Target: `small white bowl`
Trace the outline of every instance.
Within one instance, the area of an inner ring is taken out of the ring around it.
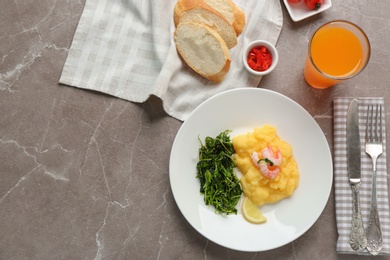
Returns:
[[[249,72],[257,76],[261,76],[269,74],[276,66],[278,62],[278,54],[277,50],[274,45],[267,41],[261,40],[257,40],[248,44],[244,50],[242,57],[244,66],[247,70]],[[272,63],[270,67],[267,70],[263,71],[257,71],[250,68],[247,62],[248,55],[252,48],[256,47],[260,47],[261,46],[265,46],[270,52],[272,56]]]
[[[332,6],[331,0],[325,0],[324,2],[318,10],[309,10],[305,5],[304,0],[302,0],[298,3],[289,3],[288,0],[284,0],[284,3],[288,12],[290,15],[291,19],[295,22],[297,22],[320,13],[328,9]]]

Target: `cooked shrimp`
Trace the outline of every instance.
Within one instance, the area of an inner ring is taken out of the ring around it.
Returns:
[[[280,171],[280,167],[279,166],[282,162],[282,157],[279,148],[276,153],[273,151],[272,147],[266,147],[268,148],[264,148],[261,152],[262,158],[259,158],[259,154],[257,152],[253,152],[251,155],[252,162],[258,167],[264,176],[268,178],[273,179],[277,177]]]
[[[263,158],[267,158],[268,160],[272,161],[273,164],[277,166],[281,165],[282,161],[282,157],[281,153],[279,149],[275,152],[273,151],[272,147],[269,146],[269,147],[263,149],[261,152]]]

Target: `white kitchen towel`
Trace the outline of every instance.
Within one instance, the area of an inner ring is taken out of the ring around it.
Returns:
[[[217,84],[200,77],[189,68],[178,55],[174,43],[173,37],[174,31],[173,10],[177,0],[87,0],[72,42],[59,82],[71,86],[103,92],[119,98],[135,102],[145,102],[152,94],[162,99],[165,111],[170,115],[180,120],[185,120],[192,111],[201,103],[208,98],[227,89],[247,87],[257,87],[261,78],[251,75],[244,69],[242,58],[243,47],[253,40],[264,39],[276,45],[283,22],[283,17],[279,0],[260,1],[256,0],[234,0],[235,4],[244,10],[246,18],[246,24],[242,33],[238,38],[238,44],[230,50],[232,62],[230,70],[222,83]]]
[[[336,218],[338,234],[337,249],[339,253],[368,255],[369,254],[366,250],[359,252],[354,251],[350,246],[349,241],[351,227],[352,203],[352,192],[349,183],[347,162],[346,139],[346,124],[347,110],[350,103],[353,98],[334,98],[334,177]],[[371,193],[372,159],[365,152],[365,135],[367,111],[368,105],[372,105],[380,104],[383,106],[382,115],[382,126],[383,124],[382,134],[386,142],[384,98],[358,98],[359,102],[359,127],[361,146],[361,167],[362,179],[360,187],[360,202],[364,228],[367,228],[370,207]],[[389,176],[386,165],[386,145],[384,145],[384,152],[378,157],[377,164],[377,198],[378,208],[383,238],[383,249],[381,254],[390,254],[390,216],[388,190],[388,180]]]

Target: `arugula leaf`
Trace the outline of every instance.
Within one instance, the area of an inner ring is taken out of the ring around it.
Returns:
[[[208,137],[205,138],[205,144],[199,139],[201,146],[199,150],[199,160],[197,164],[197,177],[200,181],[200,191],[204,196],[204,201],[206,205],[213,205],[217,214],[237,214],[237,209],[235,208],[242,194],[242,191],[238,177],[234,173],[234,169],[236,166],[233,156],[235,152],[233,145],[228,134],[231,130],[226,130],[218,135],[216,138]]]

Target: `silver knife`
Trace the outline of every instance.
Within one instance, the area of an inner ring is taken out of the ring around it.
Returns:
[[[361,152],[359,128],[359,119],[358,108],[359,104],[357,99],[353,99],[348,106],[346,131],[347,135],[347,158],[349,182],[352,190],[352,223],[350,237],[350,244],[353,250],[358,251],[364,250],[367,244],[367,240],[363,225],[360,209],[359,189],[361,181]]]

